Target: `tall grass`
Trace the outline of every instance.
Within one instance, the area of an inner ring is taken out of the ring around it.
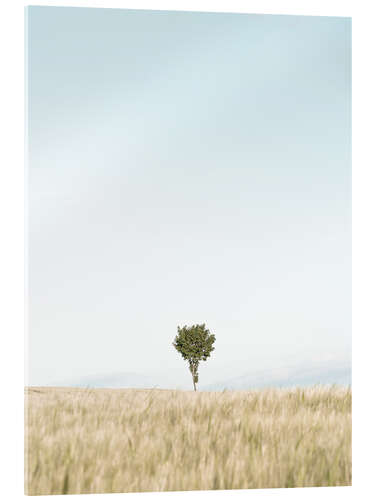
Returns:
[[[347,388],[318,386],[306,389],[267,389],[259,391],[242,391],[201,393],[157,390],[85,390],[66,388],[26,388],[26,458],[25,491],[30,495],[184,490],[227,489],[351,485],[351,390]]]

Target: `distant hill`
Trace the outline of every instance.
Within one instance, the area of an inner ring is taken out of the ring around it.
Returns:
[[[319,384],[351,385],[351,363],[347,361],[337,361],[329,361],[289,366],[261,371],[257,370],[245,372],[243,375],[218,381],[213,383],[199,386],[197,390],[209,391],[236,390],[245,390],[269,387],[280,387],[309,386]],[[168,374],[142,374],[131,372],[117,372],[109,374],[97,374],[71,380],[65,380],[53,386],[65,386],[85,388],[124,388],[147,389],[153,388],[166,389],[191,389],[190,383],[178,383],[176,378]],[[187,368],[181,366],[182,370]]]
[[[157,379],[157,377],[134,373],[122,372],[116,372],[118,373],[90,375],[77,380],[68,380],[64,383],[58,385],[64,385],[72,387],[108,388],[135,388],[139,389],[148,388],[159,388],[162,384],[164,387],[163,381]]]
[[[330,361],[313,364],[306,366],[293,366],[260,372],[248,372],[241,376],[221,381],[202,387],[201,390],[211,391],[220,390],[241,390],[262,388],[269,387],[280,387],[309,386],[319,384],[324,384],[351,385],[351,363],[348,361],[334,362]]]

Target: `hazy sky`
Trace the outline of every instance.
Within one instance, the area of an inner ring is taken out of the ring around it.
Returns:
[[[281,366],[294,360],[309,364],[326,358],[351,359],[351,19],[343,18],[144,11],[108,9],[33,7],[27,9],[28,77],[28,257],[29,337],[28,384],[45,385],[93,374],[118,372],[165,373],[173,383],[191,384],[187,367],[171,345],[178,325],[204,322],[217,337],[214,356],[202,366],[201,377],[206,383],[252,370]]]

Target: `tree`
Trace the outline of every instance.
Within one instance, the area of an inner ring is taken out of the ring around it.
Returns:
[[[183,359],[188,361],[189,367],[193,380],[194,391],[196,391],[196,385],[198,382],[198,369],[200,360],[206,361],[214,349],[213,344],[216,340],[215,335],[211,334],[204,324],[200,325],[197,324],[190,327],[185,326],[181,328],[178,325],[177,329],[178,333],[172,344],[181,355]]]

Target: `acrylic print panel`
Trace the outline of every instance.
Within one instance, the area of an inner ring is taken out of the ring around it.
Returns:
[[[27,80],[28,344],[26,403],[26,457],[25,491],[32,495],[57,494],[339,486],[351,485],[351,18],[52,7],[29,7],[26,11]]]

